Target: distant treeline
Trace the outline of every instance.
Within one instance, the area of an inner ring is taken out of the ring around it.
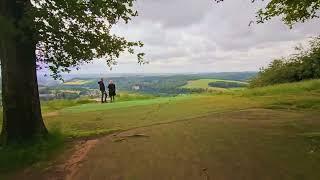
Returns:
[[[286,58],[277,59],[272,61],[267,68],[262,68],[256,77],[250,81],[250,87],[258,87],[276,84],[282,83],[295,82],[311,79],[315,79],[320,78],[320,36],[312,39],[309,43],[309,47],[306,51],[301,47],[296,47],[297,53]]]

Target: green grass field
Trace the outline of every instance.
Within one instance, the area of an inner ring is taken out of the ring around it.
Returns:
[[[234,179],[238,177],[245,179],[320,179],[319,174],[315,169],[320,168],[320,80],[314,80],[298,83],[277,85],[263,88],[239,90],[217,95],[204,94],[200,95],[190,95],[162,98],[150,98],[105,104],[78,101],[66,103],[62,101],[43,104],[45,122],[49,130],[53,132],[58,130],[62,137],[84,137],[110,134],[116,132],[135,132],[148,134],[151,140],[130,140],[125,143],[117,143],[107,140],[95,149],[89,157],[93,161],[88,161],[81,170],[82,174],[77,175],[78,179],[87,179],[93,175],[97,180],[104,172],[108,172],[112,175],[123,174],[126,179],[149,179],[152,174],[157,174],[158,179],[197,179],[197,171],[202,168],[208,168],[210,177],[217,179]],[[10,152],[10,160],[6,155],[8,150],[0,149],[0,172],[8,171],[7,162],[24,161],[23,166],[42,160],[49,159],[45,154],[42,158],[33,158],[32,154],[24,153],[32,159],[25,160],[20,156],[13,156],[14,151]],[[32,150],[33,154],[44,148],[41,145],[38,149]],[[141,161],[145,162],[144,165],[138,166]],[[96,167],[91,171],[87,168]],[[147,150],[152,153],[147,156]],[[175,172],[169,168],[175,167]],[[14,165],[19,168],[19,163]],[[104,156],[98,155],[104,152]],[[106,157],[99,159],[94,157]],[[119,171],[111,168],[116,167]],[[129,148],[130,153],[126,153]],[[160,167],[169,167],[164,169]]]
[[[246,83],[238,81],[225,80],[215,79],[201,79],[197,80],[189,81],[188,82],[185,86],[180,87],[182,88],[193,89],[208,89],[206,88],[210,89],[221,90],[221,91],[225,90],[224,88],[210,87],[208,84],[212,82],[222,81],[227,82],[233,82],[237,83],[246,84]]]

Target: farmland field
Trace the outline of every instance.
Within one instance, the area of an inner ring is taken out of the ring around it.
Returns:
[[[210,88],[209,89],[219,89],[223,90],[225,88],[214,87],[210,87],[209,84],[209,83],[216,82],[229,82],[242,84],[246,84],[245,82],[237,81],[228,80],[212,79],[200,79],[198,80],[194,80],[190,81],[189,80],[187,84],[181,87],[182,88],[193,89],[197,88],[202,89]]]
[[[64,85],[83,85],[89,83],[93,82],[90,80],[84,80],[78,79],[80,80],[77,79],[75,79],[64,83]]]

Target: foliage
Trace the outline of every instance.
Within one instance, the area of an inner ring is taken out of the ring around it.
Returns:
[[[270,0],[267,4],[265,8],[258,10],[256,18],[256,22],[259,23],[263,23],[273,18],[278,16],[282,17],[282,21],[289,26],[292,27],[295,23],[300,22],[304,22],[311,19],[315,18],[319,18],[318,14],[320,6],[320,0]],[[225,0],[223,0],[214,0],[217,2],[221,2]],[[253,2],[259,1],[257,0],[250,0]]]
[[[267,68],[262,68],[256,77],[250,81],[250,87],[257,87],[275,84],[290,82],[295,82],[303,80],[320,78],[320,36],[312,39],[309,44],[310,46],[309,50],[304,50],[301,48],[297,48],[298,53],[291,56],[287,58],[277,59],[271,62]]]
[[[35,33],[34,39],[37,43],[37,59],[39,63],[39,68],[43,68],[44,64],[48,64],[48,68],[53,72],[53,77],[58,79],[60,72],[69,72],[71,67],[77,67],[82,64],[90,62],[95,58],[105,58],[109,66],[116,64],[116,60],[122,52],[127,51],[134,55],[134,48],[143,46],[142,42],[131,42],[122,37],[117,36],[111,33],[111,28],[119,22],[127,23],[134,17],[138,15],[133,8],[133,4],[135,0],[124,0],[120,1],[108,0],[97,0],[93,1],[79,0],[43,0],[41,1],[32,1],[32,7],[29,8],[28,15],[25,19],[27,26],[33,26]],[[138,62],[143,64],[143,53],[138,53]]]
[[[307,20],[320,17],[317,15],[320,5],[320,1],[318,0],[273,0],[268,3],[268,4],[264,10],[260,9],[257,16],[258,18],[257,22],[262,23],[276,16],[282,16],[283,18],[282,17],[283,22],[291,27],[295,23],[300,22],[304,22]]]

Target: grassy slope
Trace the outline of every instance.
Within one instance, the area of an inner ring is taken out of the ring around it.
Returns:
[[[290,83],[271,86],[260,88],[251,89],[240,92],[242,95],[256,101],[263,101],[265,105],[265,108],[278,109],[304,110],[320,110],[320,80],[311,80],[303,82],[295,83]]]
[[[112,104],[91,104],[68,108],[59,112],[59,115],[46,118],[46,122],[49,128],[52,127],[59,127],[62,131],[64,133],[71,136],[83,136],[108,132],[116,130],[121,130],[154,124],[180,120],[192,118],[212,113],[227,111],[245,108],[259,107],[261,105],[254,102],[247,98],[225,95],[226,96],[185,96],[173,98],[166,98],[118,103]]]
[[[160,123],[180,120],[197,117],[212,113],[254,108],[284,109],[299,110],[316,110],[320,109],[320,80],[315,81],[310,81],[292,84],[287,84],[270,87],[239,91],[235,91],[234,94],[210,95],[196,95],[184,96],[173,98],[162,98],[146,100],[122,102],[113,104],[91,104],[83,105],[67,108],[62,111],[60,111],[58,115],[47,117],[46,122],[49,128],[54,127],[59,127],[63,133],[73,136],[83,136],[102,133],[117,130],[123,130],[136,127]]]
[[[59,129],[64,136],[70,136],[77,137],[102,134],[139,127],[176,121],[181,121],[193,118],[198,118],[218,113],[225,113],[233,111],[238,111],[242,109],[250,109],[265,108],[295,111],[303,113],[311,113],[320,109],[320,80],[315,80],[300,83],[279,85],[270,87],[238,91],[233,93],[218,95],[197,95],[184,96],[173,98],[166,98],[148,99],[136,101],[119,102],[112,104],[95,104],[77,105],[85,102],[70,102],[70,104],[55,102],[52,104],[44,104],[45,114],[45,122],[50,131]],[[318,137],[319,132],[314,130],[312,132],[310,126],[302,126],[300,121],[289,122],[297,128],[301,127],[305,128],[303,132],[308,136],[312,136]],[[47,159],[45,155],[39,158],[32,158],[34,154],[50,145],[46,145],[35,149],[33,154],[28,155],[29,152],[24,152],[26,156],[32,157],[23,163],[26,164],[43,159]],[[1,148],[0,165],[0,169],[5,169],[9,160],[6,156],[7,150]],[[11,162],[23,159],[23,157],[19,158],[14,156],[15,152],[11,152]]]
[[[116,117],[113,126],[127,128],[160,122],[164,119],[171,121],[178,120],[188,117],[195,119],[134,130],[130,132],[146,134],[150,138],[140,139],[129,139],[122,143],[114,142],[107,138],[101,145],[92,152],[83,166],[76,177],[81,180],[90,178],[97,179],[120,176],[125,179],[210,179],[248,179],[319,179],[320,175],[317,170],[320,166],[320,123],[319,119],[320,101],[320,80],[290,84],[286,84],[263,88],[242,91],[229,95],[207,96],[191,96],[187,99],[176,99],[160,108],[159,113],[144,119],[132,118],[128,119]],[[139,112],[142,107],[136,107],[135,111]],[[135,115],[141,118],[141,113]],[[207,172],[200,172],[205,168]],[[131,109],[126,113],[131,114]],[[171,115],[166,117],[166,113]]]
[[[196,88],[200,88],[204,89],[207,88],[214,89],[218,89],[222,90],[225,88],[221,88],[209,87],[208,83],[209,84],[211,82],[221,81],[230,82],[242,83],[244,82],[236,81],[227,80],[211,79],[201,79],[197,80],[189,81],[187,85],[181,87],[183,88],[192,89]]]

